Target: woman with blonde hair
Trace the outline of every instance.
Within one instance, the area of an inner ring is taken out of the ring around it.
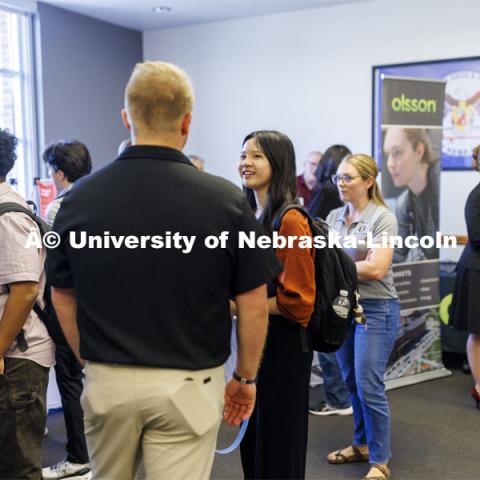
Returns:
[[[375,244],[380,242],[383,232],[392,235],[397,235],[397,221],[395,216],[386,206],[376,180],[378,169],[374,158],[363,154],[355,154],[346,156],[341,163],[333,180],[345,205],[331,212],[326,221],[334,231],[343,237],[347,235],[356,239],[358,247],[347,250],[356,263],[361,301],[367,321],[366,325],[354,324],[337,355],[342,373],[351,396],[355,428],[354,437],[352,445],[331,453],[327,457],[328,462],[334,464],[369,461],[372,467],[364,478],[382,480],[390,478],[388,463],[391,455],[390,446],[390,412],[383,379],[386,366],[396,338],[400,310],[398,298],[394,285],[392,271],[393,248],[368,245],[369,235]]]

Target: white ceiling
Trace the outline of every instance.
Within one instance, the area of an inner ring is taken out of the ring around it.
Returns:
[[[269,14],[349,3],[355,3],[369,0],[41,0],[46,3],[132,29],[143,31],[182,26],[187,25]],[[156,13],[151,10],[157,6],[167,6],[172,9],[167,13]]]

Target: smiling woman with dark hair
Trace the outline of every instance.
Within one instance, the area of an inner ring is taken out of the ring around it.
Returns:
[[[305,352],[301,345],[314,307],[315,294],[314,249],[300,249],[297,244],[292,248],[277,248],[276,255],[285,268],[274,283],[269,284],[269,330],[262,363],[258,374],[256,407],[241,447],[241,455],[245,478],[281,479],[300,479],[305,477],[306,452],[308,431],[308,414],[309,384],[312,352]],[[285,207],[299,203],[297,199],[295,169],[295,152],[291,141],[286,135],[275,131],[256,131],[246,136],[243,142],[239,168],[246,196],[259,221],[270,234],[279,222],[278,230],[281,237],[311,235],[307,219],[298,210],[290,210],[280,219],[281,214]]]

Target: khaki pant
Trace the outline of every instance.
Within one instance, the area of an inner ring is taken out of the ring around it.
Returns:
[[[151,480],[196,479],[209,479],[223,407],[224,384],[223,367],[197,371],[149,368],[87,362],[84,391],[81,400],[84,411],[85,431],[94,480],[109,480],[132,479],[137,475]],[[189,394],[181,399],[179,408],[176,393],[188,383]],[[143,459],[143,472],[138,474],[138,466]],[[198,427],[198,421],[203,422],[200,435]],[[210,409],[208,416],[204,412]],[[205,425],[206,417],[210,418]]]

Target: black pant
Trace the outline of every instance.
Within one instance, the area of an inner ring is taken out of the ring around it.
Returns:
[[[245,479],[301,479],[305,477],[308,423],[309,384],[312,359],[312,352],[303,353],[300,338],[300,326],[293,324],[283,317],[271,316],[265,351],[258,377],[256,406],[241,446],[241,457]]]
[[[27,359],[11,358],[5,357],[5,372],[0,377],[0,479],[40,479],[42,463],[42,444],[46,420],[46,395],[49,369]]]
[[[83,388],[83,377],[82,368],[72,351],[68,345],[56,345],[56,364],[55,366],[56,378],[63,408],[67,437],[67,443],[66,447],[67,455],[67,460],[73,463],[85,464],[89,462],[84,430],[83,410],[80,404],[80,398]]]

